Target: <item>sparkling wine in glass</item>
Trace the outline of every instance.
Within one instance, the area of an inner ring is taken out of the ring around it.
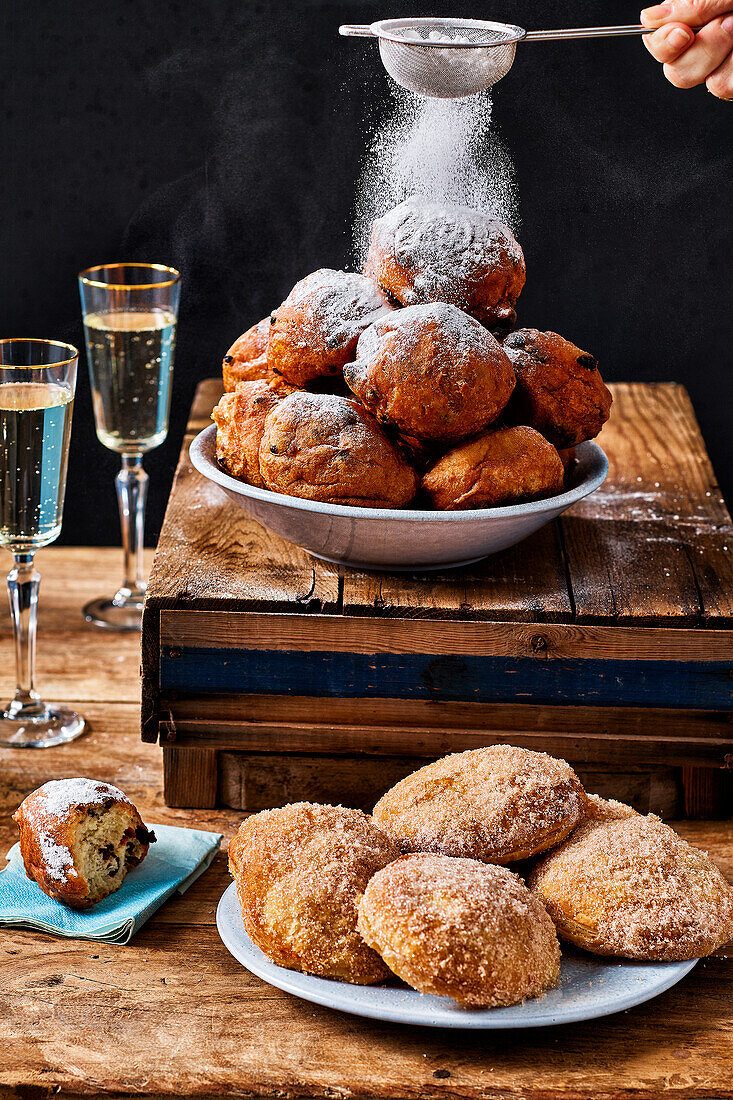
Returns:
[[[22,339],[0,340],[0,545],[14,553],[14,566],[7,578],[15,641],[17,684],[15,696],[0,716],[0,744],[16,747],[46,747],[72,740],[84,730],[84,718],[65,707],[46,704],[34,688],[38,596],[41,577],[34,566],[34,552],[58,538],[61,528],[78,355],[73,346],[57,341]]]
[[[161,265],[132,263],[102,265],[82,271],[79,280],[91,388],[97,436],[104,446],[122,456],[122,467],[116,479],[124,555],[124,577],[122,587],[110,598],[97,598],[84,608],[85,618],[95,625],[117,630],[140,630],[145,588],[142,562],[145,506],[148,477],[142,466],[142,456],[165,441],[168,427],[180,286],[179,272]]]

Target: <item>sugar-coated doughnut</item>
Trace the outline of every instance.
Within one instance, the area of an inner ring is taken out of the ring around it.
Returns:
[[[260,472],[268,489],[293,496],[330,503],[366,507],[400,507],[411,501],[417,491],[418,476],[400,451],[386,435],[374,418],[355,400],[337,396],[296,391],[290,394],[268,414],[259,454]]]
[[[471,859],[424,854],[405,856],[376,873],[367,885],[359,907],[358,929],[366,942],[378,952],[396,975],[420,992],[451,997],[461,1005],[480,1007],[511,1005],[540,994],[555,984],[559,976],[560,950],[555,929],[539,899],[530,892],[518,876],[504,867],[490,866]]]
[[[280,307],[274,311],[268,337],[267,358],[268,367],[294,386],[301,387],[319,377],[339,375],[344,364],[352,358],[359,336],[377,318],[391,309],[372,280],[363,275],[328,269],[319,269],[298,282]]]
[[[244,926],[252,941],[278,965],[294,970],[358,984],[370,984],[384,980],[390,973],[380,957],[365,944],[357,930],[358,906],[370,877],[400,855],[394,845],[361,811],[309,803],[297,803],[255,814],[243,822],[229,847],[229,867],[237,885]]]
[[[509,411],[518,423],[532,425],[558,448],[567,449],[596,436],[609,417],[612,397],[601,377],[595,358],[558,334],[525,328],[510,333],[503,342],[503,346],[513,365],[517,382]]]
[[[268,365],[266,354],[271,321],[269,315],[241,335],[229,349],[223,359],[222,374],[225,392],[233,391],[238,383],[242,381],[263,380],[271,382],[277,377]]]
[[[423,495],[435,508],[443,510],[461,510],[496,506],[553,495],[563,491],[565,469],[559,453],[540,433],[529,427],[517,426],[487,432],[454,448],[440,458],[427,470],[422,480]]]
[[[489,863],[503,864],[535,856],[565,839],[583,818],[587,795],[569,763],[546,754],[503,744],[449,755],[414,772],[391,788],[379,801],[372,812],[375,824],[394,839],[402,852],[432,852],[476,859]]]
[[[525,282],[525,265],[522,250],[507,226],[478,210],[448,203],[432,201],[416,194],[374,221],[365,271],[395,300],[405,306],[440,301],[458,306],[489,327],[511,325],[516,319],[515,306]]]
[[[87,909],[120,888],[128,872],[139,865],[147,854],[149,846],[157,838],[145,826],[135,806],[119,788],[107,783],[80,777],[49,781],[26,797],[12,817],[20,830],[20,847],[26,873],[46,894],[70,908]]]
[[[599,799],[591,801],[588,819],[559,847],[547,854],[531,873],[529,883],[547,907],[561,938],[599,955],[648,960],[683,960],[705,956],[733,939],[733,889],[706,853],[689,844],[654,815],[640,815],[624,805]]]
[[[392,426],[406,439],[429,443],[449,443],[479,432],[496,419],[509,400],[514,384],[514,375],[509,361],[500,344],[478,321],[453,305],[434,303],[397,310],[376,321],[358,340],[356,361],[344,366],[344,378],[357,397],[382,423]]]
[[[273,385],[261,380],[237,383],[234,390],[223,395],[211,415],[217,426],[216,445],[217,460],[228,473],[256,487],[264,488],[265,484],[259,469],[259,452],[267,415],[292,389],[280,381]]]

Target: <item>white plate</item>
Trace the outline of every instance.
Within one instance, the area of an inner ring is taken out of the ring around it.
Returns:
[[[216,461],[216,425],[209,426],[190,443],[189,458],[196,471],[225,491],[233,503],[277,534],[319,558],[357,568],[408,572],[454,568],[469,564],[521,542],[602,485],[609,468],[603,449],[594,441],[583,442],[576,449],[577,463],[572,473],[570,487],[553,497],[506,506],[460,511],[431,511],[406,508],[400,509],[368,508],[320,503],[256,488],[226,474]]]
[[[223,893],[217,909],[217,927],[223,943],[235,958],[249,971],[274,986],[310,1002],[364,1017],[422,1026],[473,1029],[501,1029],[548,1026],[587,1020],[628,1009],[659,995],[682,979],[695,965],[697,960],[674,963],[637,963],[621,960],[610,961],[564,947],[559,986],[541,997],[516,1006],[483,1010],[460,1009],[451,999],[418,993],[405,987],[361,986],[314,977],[285,969],[274,964],[253,944],[244,928],[234,882]]]

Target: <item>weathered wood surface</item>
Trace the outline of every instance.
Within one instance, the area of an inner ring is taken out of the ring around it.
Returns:
[[[20,1100],[60,1097],[317,1097],[359,1100],[421,1100],[427,1098],[482,1100],[686,1100],[730,1097],[733,1077],[733,971],[725,951],[697,967],[683,983],[649,1004],[594,1022],[531,1032],[473,1034],[381,1025],[307,1004],[269,987],[243,970],[224,950],[215,928],[215,908],[228,880],[224,853],[186,895],[169,902],[126,947],[61,940],[28,931],[0,930],[3,980],[0,984],[0,1096]],[[90,718],[90,732],[73,744],[40,752],[0,749],[0,850],[6,851],[15,837],[9,815],[28,792],[48,778],[83,774],[114,782],[131,794],[147,820],[219,830],[229,839],[242,817],[236,810],[175,810],[163,804],[160,748],[139,743],[137,700],[139,652],[136,639],[92,632],[78,612],[85,599],[113,588],[119,573],[119,553],[97,549],[87,552],[51,548],[38,555],[44,582],[41,604],[41,687],[75,704]],[[717,822],[681,822],[682,835],[706,848],[733,879],[733,824]],[[11,637],[6,621],[0,633],[0,694],[8,696],[13,688]],[[609,776],[596,773],[599,789]]]
[[[218,755],[218,804],[236,809],[256,811],[284,802],[309,801],[337,804],[348,803],[369,813],[386,789],[432,759],[412,756],[314,755],[269,752],[265,753],[221,751]],[[667,819],[679,817],[684,809],[681,779],[677,770],[670,767],[635,771],[628,764],[600,769],[577,767],[576,771],[585,786],[604,797],[617,798],[644,813],[653,812]],[[168,753],[174,761],[182,750]]]
[[[163,552],[150,584],[153,596],[162,606],[179,593],[190,606],[206,607],[211,597],[224,602],[236,595],[240,608],[273,610],[276,603],[347,614],[514,621],[726,626],[733,623],[733,526],[717,485],[688,395],[678,384],[613,384],[613,414],[598,440],[609,456],[610,473],[603,487],[556,522],[515,547],[464,570],[422,576],[365,574],[320,563],[263,530],[239,510],[226,507],[224,493],[194,473],[184,452],[161,540]],[[188,427],[188,439],[210,423],[210,412],[223,390],[219,379],[207,379],[198,388]]]

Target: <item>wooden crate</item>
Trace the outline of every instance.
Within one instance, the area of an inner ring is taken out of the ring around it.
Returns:
[[[502,741],[548,751],[570,759],[591,788],[667,814],[729,815],[733,753],[733,530],[685,390],[676,384],[616,384],[612,417],[600,440],[610,459],[610,476],[602,489],[520,545],[461,571],[419,575],[363,573],[317,561],[255,523],[191,468],[186,450],[222,391],[218,379],[199,385],[150,580],[144,618],[142,738],[163,745],[166,803],[175,806],[227,806],[255,809],[305,797],[370,807],[381,790],[425,761],[453,751]]]

